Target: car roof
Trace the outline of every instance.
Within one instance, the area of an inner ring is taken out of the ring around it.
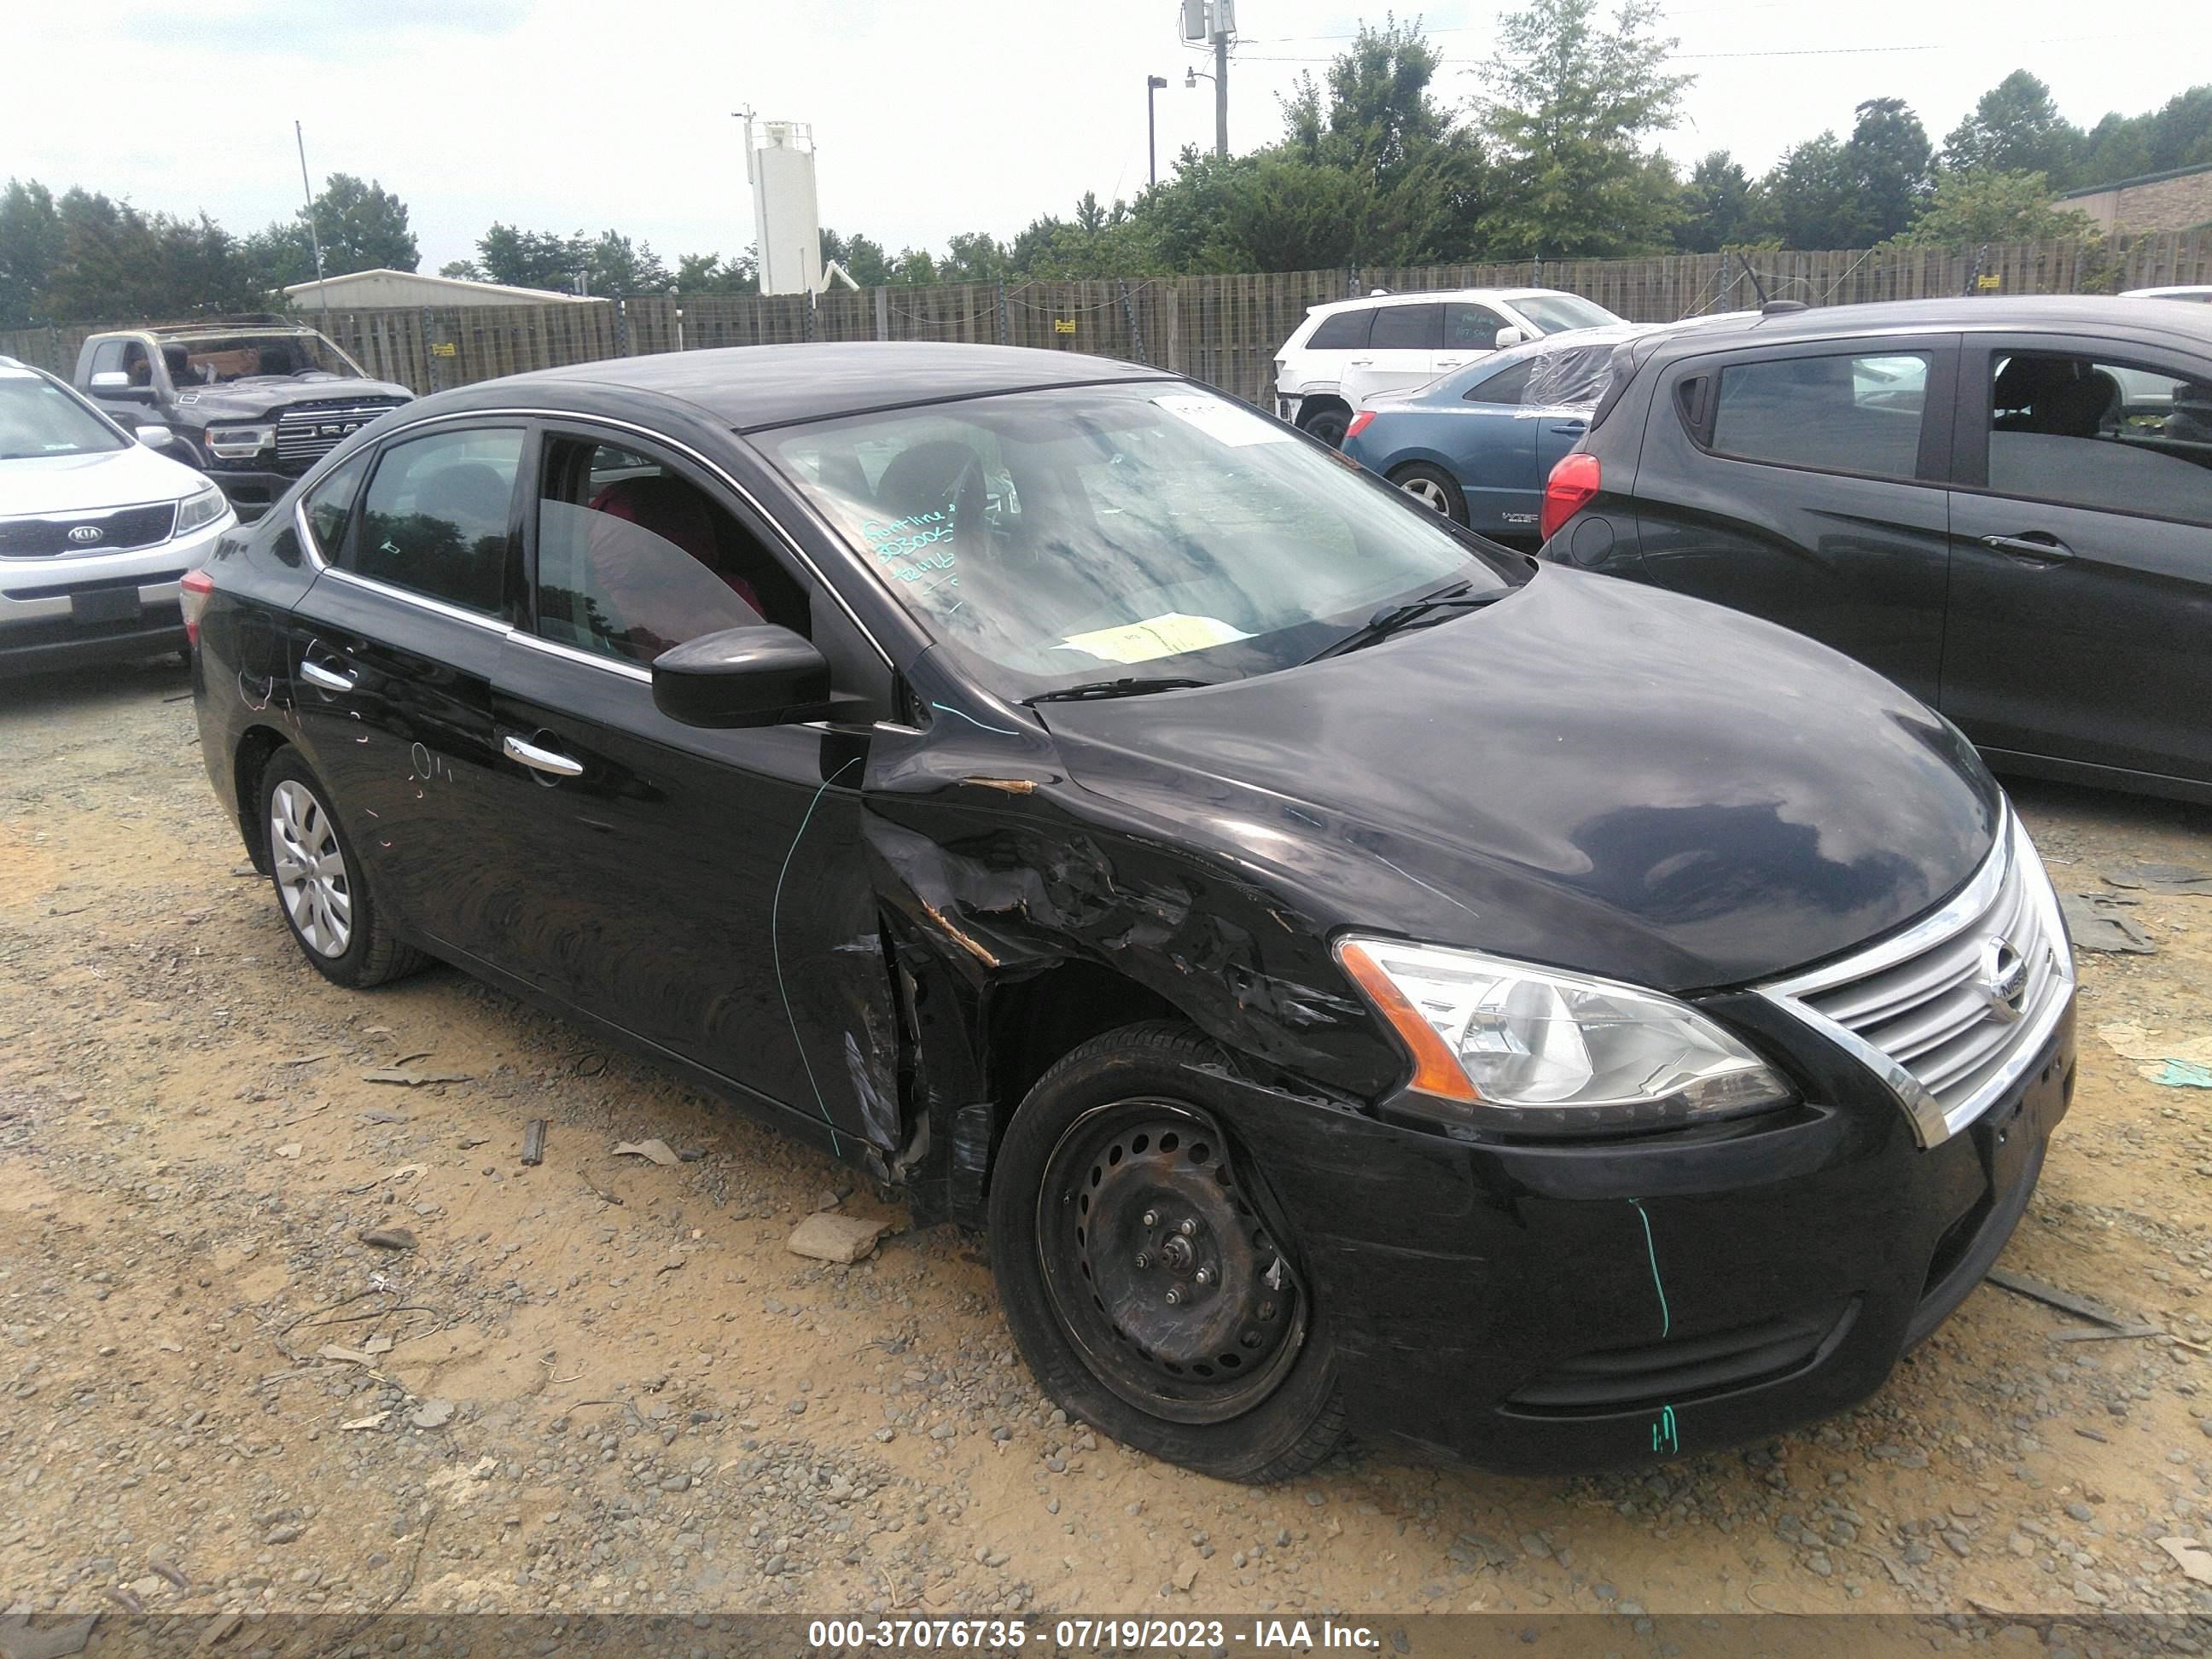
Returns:
[[[2212,316],[2196,307],[2182,306],[2147,307],[2130,303],[2116,296],[2067,296],[1961,297],[1880,302],[1746,314],[1740,319],[1719,319],[1698,327],[1676,329],[1662,337],[1653,358],[1670,358],[1755,343],[1783,343],[1882,334],[2014,331],[2094,331],[2148,338],[2161,337],[2212,349]]]
[[[1362,307],[1454,301],[1500,301],[1508,302],[1524,298],[1565,295],[1567,291],[1540,288],[1522,287],[1515,288],[1468,288],[1362,295],[1309,307],[1308,315],[1322,315]]]
[[[604,359],[483,382],[436,398],[439,407],[477,406],[527,398],[532,388],[560,388],[569,400],[626,402],[636,394],[680,400],[720,424],[744,430],[878,410],[1054,386],[1181,378],[1164,369],[1091,356],[1036,349],[921,342],[841,342],[727,348]]]

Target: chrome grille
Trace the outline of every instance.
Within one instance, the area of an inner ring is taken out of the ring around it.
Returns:
[[[402,404],[401,398],[382,398],[329,404],[295,406],[282,412],[276,424],[276,454],[280,464],[309,464],[328,453],[345,436]]]
[[[1763,988],[1764,994],[1837,1042],[1884,1077],[1907,1108],[1923,1144],[1934,1145],[1970,1124],[2020,1080],[2065,1012],[2075,982],[2071,951],[2050,881],[2033,844],[2007,803],[1994,849],[1966,887],[1934,915],[1844,960]]]
[[[155,545],[168,540],[173,532],[179,503],[168,502],[66,514],[0,519],[0,557],[78,556],[123,551]],[[98,536],[82,535],[72,540],[71,532],[97,530]]]

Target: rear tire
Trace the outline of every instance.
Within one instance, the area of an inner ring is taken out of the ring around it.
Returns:
[[[428,959],[392,932],[380,911],[361,862],[331,807],[331,794],[296,750],[286,745],[271,755],[262,772],[258,793],[261,830],[265,838],[278,910],[308,963],[332,982],[350,988],[366,988],[402,977],[423,967]]]
[[[1333,449],[1340,449],[1345,439],[1350,421],[1350,411],[1340,406],[1328,406],[1313,413],[1300,422],[1301,428]]]
[[[1463,491],[1457,481],[1446,471],[1428,463],[1412,463],[1393,472],[1390,481],[1417,501],[1464,526],[1468,524],[1468,511]]]
[[[1341,1441],[1345,1423],[1328,1322],[1306,1290],[1291,1241],[1276,1241],[1247,1196],[1254,1170],[1222,1128],[1226,1091],[1206,1069],[1224,1066],[1221,1051],[1179,1023],[1153,1022],[1121,1028],[1078,1046],[1041,1078],[1014,1115],[993,1168],[988,1210],[994,1273],[1015,1340],[1040,1385],[1066,1410],[1129,1446],[1218,1479],[1258,1484],[1291,1479],[1321,1462]]]

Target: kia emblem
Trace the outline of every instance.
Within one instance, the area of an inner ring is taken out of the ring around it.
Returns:
[[[105,539],[106,532],[100,526],[91,525],[80,525],[70,528],[66,534],[66,539],[71,544],[82,546],[96,544]]]

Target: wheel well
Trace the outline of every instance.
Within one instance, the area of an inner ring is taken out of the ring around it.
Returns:
[[[1000,1126],[1007,1121],[1040,1077],[1069,1051],[1087,1040],[1121,1026],[1149,1019],[1184,1018],[1180,1011],[1162,996],[1105,967],[1083,961],[1068,961],[1032,979],[1018,981],[992,998],[987,1024],[987,1070]]]
[[[268,849],[258,807],[260,781],[270,759],[288,740],[273,728],[257,726],[250,728],[240,739],[233,762],[239,823],[252,863],[264,875],[268,873]]]
[[[1322,393],[1309,396],[1302,400],[1298,412],[1298,424],[1302,428],[1308,425],[1315,416],[1326,412],[1350,413],[1350,405],[1346,400],[1334,394]]]

